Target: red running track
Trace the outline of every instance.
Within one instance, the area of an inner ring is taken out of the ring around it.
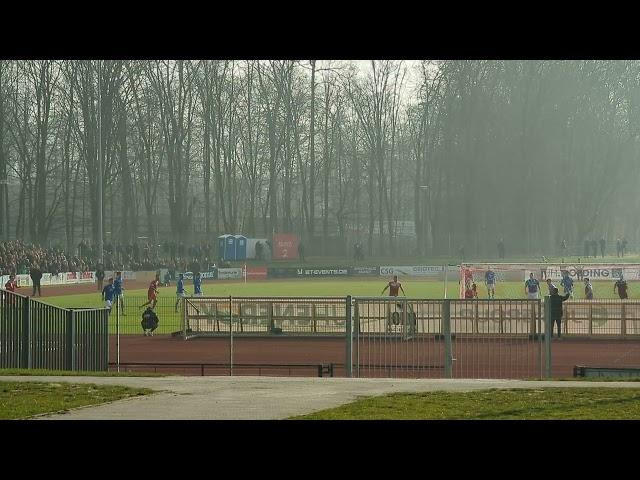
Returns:
[[[339,364],[334,371],[335,376],[345,376],[345,341],[340,338],[305,338],[295,337],[263,338],[233,337],[234,374],[246,374],[316,376],[318,371],[314,367],[293,369],[271,368],[240,368],[237,364]],[[522,339],[513,340],[500,338],[476,340],[459,338],[453,341],[453,378],[539,378],[544,354],[537,341]],[[420,342],[393,340],[384,342],[360,342],[360,377],[379,377],[444,378],[442,361],[444,350],[443,343],[438,341]],[[142,335],[121,335],[120,348],[120,363],[205,363],[228,364],[230,357],[230,338],[199,338],[186,341],[179,337],[163,336],[146,337]],[[640,367],[640,340],[566,338],[552,341],[552,375],[557,378],[572,377],[574,365],[618,367]],[[201,367],[185,368],[174,367],[157,369],[163,373],[202,374]],[[116,339],[113,334],[110,338],[110,362],[116,362]],[[226,368],[206,368],[204,373],[208,375],[230,374]],[[125,366],[124,370],[150,370],[147,368]],[[354,359],[359,344],[354,343]],[[366,368],[373,364],[379,367]]]

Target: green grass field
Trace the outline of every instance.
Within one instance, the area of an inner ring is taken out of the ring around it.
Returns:
[[[379,296],[384,287],[389,280],[383,277],[358,279],[284,280],[245,282],[214,282],[203,283],[203,293],[208,296],[236,297],[247,296],[345,296],[349,294],[356,296]],[[141,334],[140,320],[143,309],[138,307],[147,301],[146,289],[125,290],[125,307],[122,311],[120,330],[123,334]],[[156,312],[161,320],[156,334],[167,334],[181,330],[181,321],[180,314],[175,312],[175,286],[161,288]],[[400,279],[408,297],[417,298],[440,299],[444,297],[444,282],[412,279]],[[64,307],[102,307],[103,303],[98,292],[87,294],[74,294],[43,298],[45,302]],[[502,282],[497,285],[496,298],[524,298],[524,283],[516,282]],[[617,298],[613,291],[613,281],[593,282],[595,298]],[[447,298],[458,298],[458,280],[447,283]],[[640,298],[640,282],[629,282],[629,298]],[[115,310],[110,317],[110,332],[115,333]],[[487,294],[484,284],[478,285],[480,298],[486,298]],[[584,298],[580,289],[576,295],[577,299]],[[192,285],[187,283],[187,291],[192,292]],[[547,285],[542,285],[544,293]]]
[[[326,420],[540,420],[637,420],[640,416],[640,389],[622,388],[540,388],[536,389],[516,389],[502,390],[496,389],[471,392],[449,392],[401,393],[367,398],[353,403],[303,416],[292,417],[295,419]]]
[[[22,382],[0,381],[0,419],[25,419],[33,416],[47,413],[62,412],[78,407],[101,404],[139,395],[146,395],[154,392],[150,389],[84,384],[30,382]]]
[[[327,280],[287,280],[244,282],[226,282],[222,281],[203,283],[204,296],[236,297],[252,296],[379,296],[389,280],[383,277],[375,279],[349,280],[335,279]],[[413,279],[400,279],[407,297],[413,298],[444,299],[445,282]],[[100,294],[98,292],[87,294],[74,294],[44,298],[45,302],[66,307],[96,307],[103,306]],[[496,298],[526,298],[524,294],[524,282],[503,282],[496,285]],[[595,298],[618,298],[613,291],[613,281],[593,281],[593,285]],[[175,286],[160,288],[160,298],[163,302],[176,303]],[[125,290],[125,301],[135,297],[141,304],[146,301],[147,289]],[[447,298],[458,298],[458,281],[450,281],[447,286]],[[629,282],[629,297],[640,299],[640,282]],[[486,286],[479,283],[478,288],[480,298],[487,298]],[[582,291],[578,284],[576,299],[583,298]],[[191,284],[186,286],[188,292],[192,291]],[[543,293],[546,293],[546,285],[542,285]]]

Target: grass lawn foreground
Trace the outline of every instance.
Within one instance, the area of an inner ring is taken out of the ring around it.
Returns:
[[[536,388],[534,389],[496,389],[467,392],[446,392],[400,393],[366,398],[346,405],[292,418],[297,419],[324,420],[588,420],[640,420],[640,389],[632,388]]]
[[[62,412],[79,407],[96,405],[111,402],[129,397],[150,394],[153,390],[142,388],[132,388],[121,386],[113,386],[89,384],[77,384],[62,382],[24,382],[0,381],[0,420],[17,419],[27,419],[39,414]]]

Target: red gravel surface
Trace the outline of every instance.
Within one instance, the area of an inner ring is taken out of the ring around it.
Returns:
[[[199,338],[186,341],[179,337],[163,336],[146,337],[141,334],[120,336],[120,361],[125,370],[153,370],[153,367],[137,367],[124,365],[128,363],[188,363],[198,364],[190,367],[154,367],[159,372],[205,375],[229,374],[228,367],[204,366],[200,364],[229,364],[231,347],[233,351],[234,374],[317,375],[316,365],[335,363],[335,376],[345,376],[344,365],[346,357],[345,340],[340,338],[267,337],[263,338],[234,337],[232,348],[230,338]],[[544,349],[539,353],[538,341],[512,341],[483,339],[482,341],[458,339],[453,343],[453,378],[539,378],[541,369],[544,374]],[[359,375],[365,377],[393,377],[444,378],[443,342],[433,341],[425,343],[411,341],[391,340],[384,342],[362,341],[354,344],[354,358],[360,355]],[[574,365],[626,367],[640,367],[640,340],[571,338],[553,341],[553,377],[572,377]],[[110,337],[110,362],[115,362],[117,350],[115,335]],[[308,368],[266,368],[270,365],[309,364]],[[241,368],[240,364],[265,364],[258,373],[257,367]]]

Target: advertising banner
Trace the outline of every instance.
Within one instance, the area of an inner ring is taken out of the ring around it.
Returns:
[[[94,283],[95,281],[95,272],[77,272],[78,283]]]
[[[58,285],[65,284],[66,277],[66,273],[65,272],[61,272],[55,275],[51,274],[50,275],[50,285]]]
[[[391,276],[395,275],[400,276],[410,276],[433,277],[437,277],[444,271],[442,266],[380,266],[380,276]]]
[[[274,234],[273,239],[273,259],[298,259],[298,236],[295,234],[286,234],[280,233],[278,234]]]
[[[218,268],[218,274],[217,279],[239,279],[243,278],[242,274],[243,270],[242,268]]]
[[[65,277],[65,283],[69,284],[73,284],[77,283],[78,279],[78,272],[66,272]]]
[[[291,267],[267,267],[267,274],[269,278],[291,278],[297,276],[298,269]]]
[[[266,279],[268,275],[268,271],[267,267],[261,266],[253,267],[255,266],[246,266],[246,272],[247,280],[251,280]]]
[[[555,281],[563,278],[563,272],[567,272],[574,281],[588,278],[592,281],[605,280],[616,280],[622,277],[627,281],[634,280],[640,280],[640,265],[632,264],[628,265],[584,264],[575,264],[557,265],[548,266],[540,272],[533,270],[526,270],[525,280],[529,276],[529,272],[533,272],[537,276],[540,274],[539,280],[545,280],[549,278]]]
[[[349,267],[349,275],[356,276],[378,276],[380,267],[376,266],[358,266],[354,267]]]
[[[18,288],[19,287],[31,286],[32,284],[30,277],[28,274],[18,274],[20,275],[16,275],[16,280]]]
[[[206,272],[201,272],[201,277],[204,281],[206,279],[208,280],[217,279],[217,269],[214,269],[214,270]],[[184,280],[193,280],[193,272],[176,272],[176,281],[178,278],[179,273],[183,273],[183,276]]]
[[[348,276],[350,270],[346,267],[324,267],[320,268],[297,268],[297,276]]]

